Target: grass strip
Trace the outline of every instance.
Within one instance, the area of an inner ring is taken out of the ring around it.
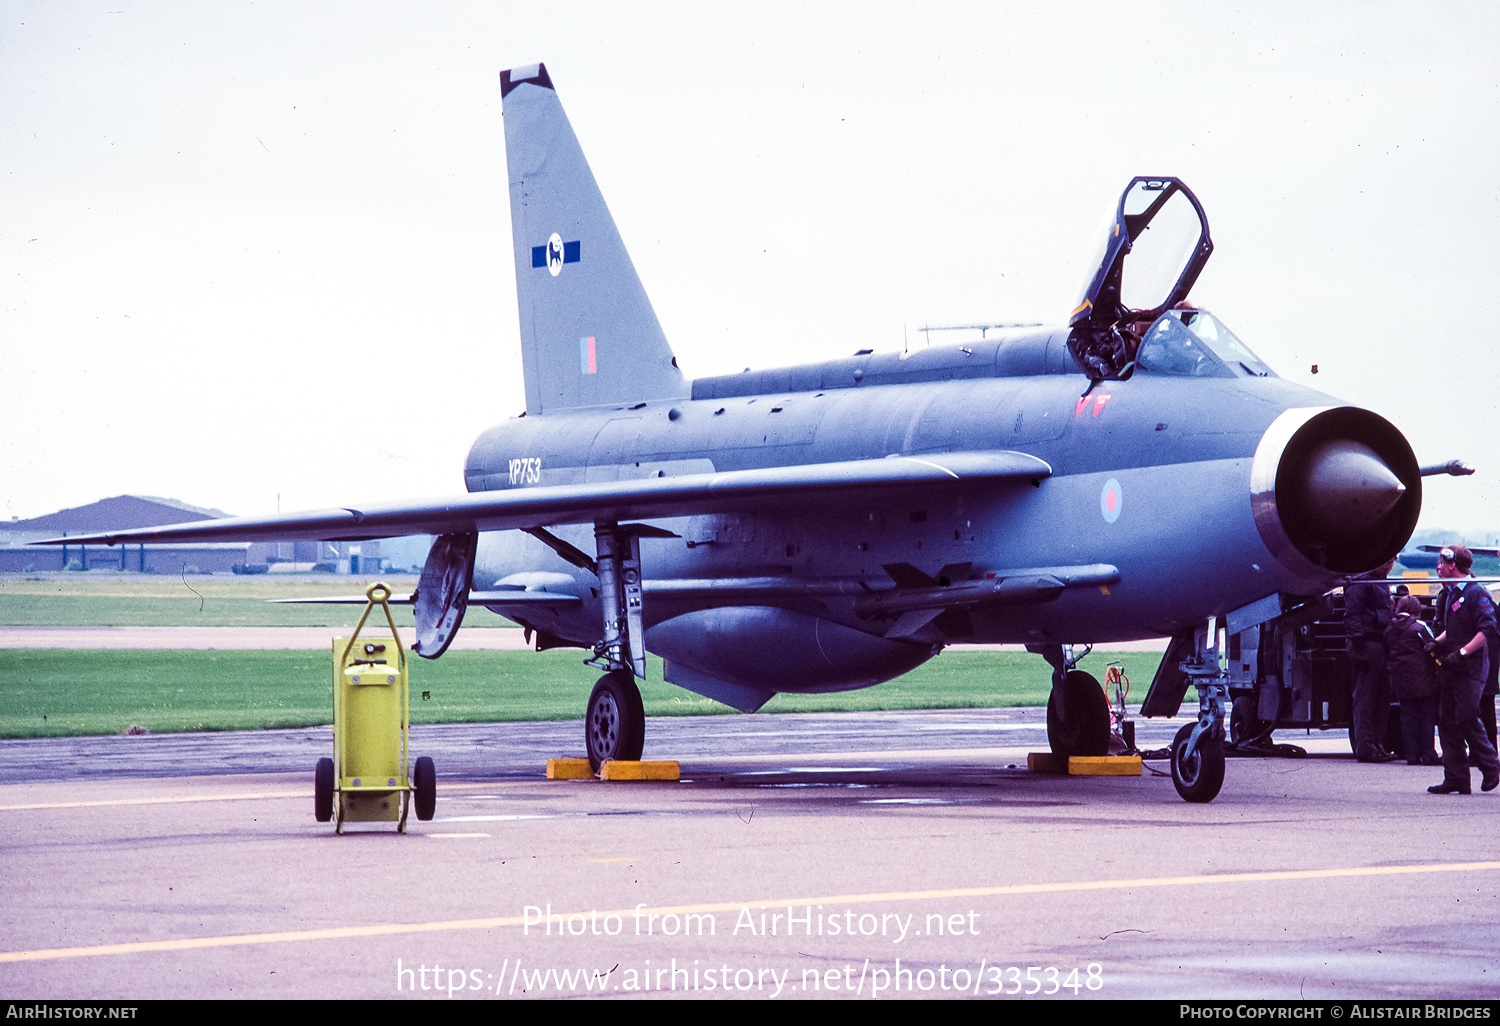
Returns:
[[[48,579],[0,578],[0,626],[308,626],[353,628],[362,611],[362,605],[275,605],[270,600],[352,595],[363,595],[367,581],[344,579],[268,580],[264,577],[145,576],[135,579]],[[511,623],[481,606],[469,609],[464,621],[468,627],[502,627]],[[413,626],[411,606],[391,606],[399,627]],[[415,580],[401,578],[390,583],[394,591],[404,594],[414,589]]]
[[[160,733],[299,727],[331,723],[331,653],[318,651],[106,650],[0,649],[0,739],[118,734],[133,724]],[[456,651],[433,661],[412,659],[411,706],[413,723],[446,723],[580,719],[598,672],[582,665],[582,653],[571,649],[544,652]],[[765,712],[859,711],[1033,706],[1046,704],[1050,672],[1038,656],[1001,652],[948,652],[892,682],[859,691],[817,695],[780,694],[766,705]],[[661,660],[651,659],[641,691],[648,716],[720,714],[732,709],[662,681]],[[1139,703],[1160,656],[1154,653],[1095,653],[1082,666],[1102,678],[1108,661],[1119,660],[1134,683],[1131,701]]]

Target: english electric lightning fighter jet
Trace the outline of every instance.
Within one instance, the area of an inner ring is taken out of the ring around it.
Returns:
[[[1196,196],[1175,177],[1132,179],[1103,230],[1097,262],[1066,326],[991,331],[983,341],[689,381],[679,369],[543,64],[501,73],[526,411],[483,432],[466,458],[466,495],[95,535],[68,543],[284,539],[363,540],[423,533],[437,535],[414,595],[418,654],[440,657],[473,602],[523,624],[540,648],[578,646],[603,673],[587,705],[589,760],[640,758],[646,725],[635,677],[644,677],[648,650],[664,658],[667,681],[749,712],[780,692],[828,692],[873,686],[915,668],[954,642],[1025,643],[1054,667],[1048,726],[1054,753],[1103,755],[1109,742],[1109,706],[1095,678],[1073,668],[1072,646],[1172,635],[1178,695],[1198,685],[1200,718],[1179,733],[1171,751],[1174,783],[1188,801],[1211,801],[1223,784],[1226,684],[1218,653],[1219,630],[1244,631],[1397,554],[1417,523],[1422,471],[1404,437],[1383,417],[1280,379],[1217,318],[1185,301],[1213,246]]]

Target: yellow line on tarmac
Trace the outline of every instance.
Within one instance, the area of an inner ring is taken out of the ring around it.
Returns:
[[[703,904],[564,913],[562,919],[616,916],[621,917],[739,911],[743,907],[783,908],[809,905],[860,904],[973,897],[984,897],[1195,885],[1392,876],[1500,870],[1500,860],[1472,863],[1358,867],[1316,870],[1278,871],[1134,879],[1065,882],[785,898],[770,898]],[[44,960],[363,937],[489,929],[523,925],[523,916],[511,916],[421,923],[387,924],[113,944],[79,947],[0,952],[0,963]]]

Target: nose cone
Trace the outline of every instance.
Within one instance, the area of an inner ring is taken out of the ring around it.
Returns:
[[[1309,454],[1306,465],[1305,492],[1311,526],[1326,536],[1343,532],[1363,533],[1377,527],[1400,501],[1407,488],[1371,447],[1348,438],[1325,442]]]
[[[1354,407],[1292,408],[1282,412],[1264,433],[1251,470],[1251,510],[1262,539],[1283,568],[1300,577],[1292,587],[1299,594],[1313,594],[1335,583],[1334,575],[1364,572],[1395,556],[1412,533],[1421,509],[1422,483],[1419,465],[1405,438],[1391,423],[1371,412]]]

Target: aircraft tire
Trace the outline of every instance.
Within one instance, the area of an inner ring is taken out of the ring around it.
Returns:
[[[597,774],[603,762],[610,760],[634,761],[640,759],[643,749],[645,725],[643,703],[632,674],[628,671],[614,671],[601,677],[595,686],[588,702],[585,724],[587,750],[591,769]]]
[[[431,820],[435,811],[435,765],[430,757],[422,756],[415,761],[413,772],[413,797],[414,809],[418,820],[425,821]]]
[[[1258,736],[1266,725],[1258,717],[1256,699],[1247,695],[1234,700],[1231,711],[1230,724],[1230,738],[1233,743],[1238,744]]]
[[[1048,741],[1053,754],[1063,758],[1071,756],[1103,756],[1109,754],[1110,730],[1110,712],[1108,702],[1096,678],[1084,671],[1074,670],[1067,673],[1060,688],[1054,687],[1048,701],[1047,714]]]
[[[1171,750],[1171,767],[1173,782],[1180,796],[1188,802],[1205,803],[1213,800],[1221,790],[1225,773],[1225,757],[1222,739],[1209,734],[1201,739],[1197,750],[1190,760],[1184,761],[1181,752],[1196,724],[1187,724],[1180,729],[1174,739]]]
[[[334,768],[333,759],[324,757],[318,761],[315,768],[315,817],[318,822],[328,822],[333,818],[334,786]]]

